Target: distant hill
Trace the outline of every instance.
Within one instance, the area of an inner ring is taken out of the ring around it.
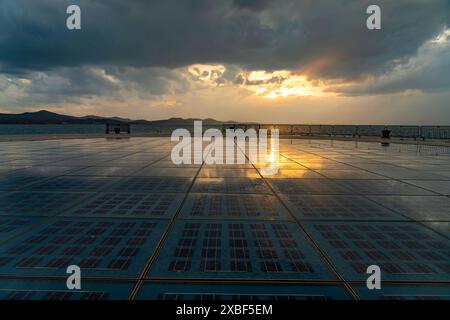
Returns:
[[[37,112],[29,112],[18,114],[6,114],[0,113],[0,123],[5,124],[23,124],[44,123],[48,124],[59,123],[69,123],[77,119],[76,117],[62,115],[46,111],[47,110],[42,110]]]
[[[133,120],[124,118],[114,117],[109,118],[91,115],[80,117],[69,116],[55,113],[44,110],[34,112],[29,112],[18,114],[10,114],[0,113],[0,124],[94,124],[117,123],[144,124],[145,125],[163,125],[192,124],[194,120],[202,120],[205,125],[215,125],[225,123],[237,123],[233,121],[219,121],[211,118],[205,119],[198,119],[190,118],[186,119],[182,118],[172,118],[164,120],[157,120],[153,121],[143,120]]]

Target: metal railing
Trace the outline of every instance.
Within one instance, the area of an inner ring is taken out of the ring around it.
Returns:
[[[240,128],[244,129],[254,127],[262,129],[280,129],[280,135],[301,136],[310,136],[331,137],[335,136],[346,137],[380,137],[383,130],[390,130],[390,137],[420,139],[450,139],[450,126],[415,126],[393,125],[298,125],[276,124],[224,124],[222,128]]]
[[[215,125],[203,124],[203,131],[212,128],[220,129],[224,134],[227,129],[241,129],[245,130],[252,128],[257,130],[262,129],[279,129],[281,136],[330,137],[381,137],[382,131],[386,129],[390,131],[390,136],[396,138],[408,138],[416,140],[437,139],[450,139],[450,126],[414,126],[392,125],[314,125],[292,124],[266,124],[244,123],[232,123],[228,124],[219,124]],[[172,124],[167,126],[155,125],[133,125],[133,132],[138,133],[153,133],[166,135],[170,135],[172,131],[178,128],[184,128],[193,132],[193,125],[188,125],[187,127],[185,123],[180,125]]]

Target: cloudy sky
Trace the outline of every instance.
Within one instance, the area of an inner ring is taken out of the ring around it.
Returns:
[[[347,0],[104,0],[0,0],[0,112],[19,112],[45,109],[72,115],[92,114],[133,118],[158,119],[173,117],[211,117],[224,120],[294,123],[425,124],[450,124],[450,0],[387,0],[383,1]],[[79,5],[82,12],[82,30],[71,31],[66,28],[66,8],[71,4]],[[381,6],[382,30],[366,29],[366,9],[371,3]]]

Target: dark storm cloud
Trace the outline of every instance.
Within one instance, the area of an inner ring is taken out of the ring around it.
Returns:
[[[48,0],[37,1],[21,0],[7,0],[2,9],[2,16],[6,18],[0,20],[0,58],[7,67],[15,67],[18,71],[30,69],[40,70],[57,66],[77,66],[83,64],[104,64],[128,66],[151,66],[178,67],[197,62],[238,60],[240,53],[236,49],[248,50],[254,46],[263,46],[269,40],[256,16],[250,12],[240,13],[227,1],[209,1],[204,0],[184,1],[99,0],[95,1],[83,0],[74,1]],[[65,26],[65,9],[69,3],[79,4],[82,10],[82,31],[76,32],[67,30]]]
[[[234,0],[233,3],[236,6],[242,8],[246,8],[250,10],[254,10],[258,11],[264,9],[269,5],[272,0]]]
[[[0,11],[0,72],[25,74],[31,71],[45,71],[63,67],[97,66],[130,67],[159,67],[174,68],[196,63],[219,63],[236,65],[249,70],[263,69],[267,70],[287,69],[305,73],[311,77],[355,79],[365,75],[383,73],[394,65],[411,57],[424,42],[438,33],[449,23],[449,0],[417,0],[375,1],[382,9],[382,31],[370,31],[365,28],[366,7],[374,1],[312,0],[299,1],[289,0],[224,0],[220,1],[202,0],[162,0],[158,1],[130,0],[2,0]],[[65,28],[66,8],[70,4],[79,4],[82,10],[82,31],[70,31]]]
[[[39,73],[35,74],[30,85],[26,87],[25,93],[34,94],[61,95],[72,95],[76,96],[85,95],[110,94],[119,88],[113,82],[109,81],[105,78],[102,70],[83,67],[75,69],[71,68],[64,68],[46,73]]]
[[[402,66],[391,73],[380,77],[371,81],[367,81],[343,89],[329,88],[328,91],[336,91],[342,94],[352,96],[382,94],[408,91],[413,90],[432,92],[448,92],[450,85],[450,73],[447,71],[450,70],[450,46],[446,45],[440,45],[430,42],[419,50],[418,55],[410,60],[408,64]]]

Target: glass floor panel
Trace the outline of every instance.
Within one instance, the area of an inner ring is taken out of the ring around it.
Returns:
[[[163,176],[159,177],[148,177],[134,176],[132,177],[125,178],[111,188],[111,190],[115,191],[130,192],[156,192],[160,193],[169,192],[181,192],[183,193],[187,191],[194,177],[167,177]]]
[[[18,217],[4,216],[0,216],[0,242],[4,241],[13,236],[24,231],[40,221],[42,221],[42,219],[31,217]]]
[[[446,221],[437,221],[433,222],[426,222],[423,224],[443,235],[449,238],[450,234],[450,222]]]
[[[100,166],[96,167],[90,167],[76,171],[76,172],[72,173],[73,175],[88,176],[108,176],[123,177],[128,176],[134,173],[139,170],[139,168],[131,167],[120,167],[106,166],[98,167]]]
[[[179,177],[188,177],[193,178],[196,174],[198,172],[198,168],[173,168],[151,167],[147,167],[145,168],[140,170],[134,173],[133,176],[150,176],[154,177],[158,176]]]
[[[400,181],[392,180],[339,180],[339,183],[349,189],[353,193],[363,195],[433,195],[433,193],[429,191],[422,188],[411,185]]]
[[[302,219],[335,220],[406,220],[406,218],[367,199],[361,196],[341,195],[301,195],[287,194],[281,196],[282,199],[297,218]]]
[[[92,195],[88,193],[62,192],[13,192],[0,196],[0,215],[12,215],[21,217],[28,216],[50,216],[64,212],[64,210],[78,203],[84,199],[85,199]]]
[[[181,203],[184,196],[183,194],[163,193],[127,193],[122,192],[118,193],[99,193],[64,213],[63,216],[92,217],[108,217],[131,218],[172,218],[175,214]]]
[[[435,193],[442,195],[450,196],[450,179],[446,178],[446,180],[436,180],[432,181],[424,180],[404,180],[407,182],[413,184],[417,186],[434,192]]]
[[[341,185],[340,185],[333,181],[325,179],[270,179],[270,182],[276,192],[283,194],[351,194],[353,193]]]
[[[446,299],[450,280],[450,200],[449,196],[450,148],[391,144],[382,148],[379,143],[319,140],[280,140],[280,170],[278,174],[260,177],[261,164],[174,165],[169,157],[174,143],[167,138],[85,139],[1,142],[0,179],[0,299],[126,299],[138,283],[137,299],[201,299],[211,297],[217,299],[351,299],[350,287],[363,299]],[[65,286],[67,266],[79,264],[86,279],[81,291],[68,293]],[[382,291],[370,291],[365,287],[366,267],[372,264],[381,266]]]
[[[48,179],[48,177],[42,176],[28,175],[8,174],[2,173],[0,176],[0,191],[10,191],[23,189],[24,187],[29,186]]]
[[[108,220],[57,218],[3,244],[0,248],[0,275],[65,276],[66,268],[70,265],[78,265],[85,276],[112,277],[122,277],[137,276],[142,270],[157,244],[168,222],[162,220],[152,221],[120,220],[122,219]]]
[[[385,284],[387,285],[382,285],[380,290],[368,290],[366,286],[362,286],[354,285],[353,287],[361,298],[365,300],[450,300],[450,284],[434,285],[433,286],[427,285],[421,285],[419,284],[414,286],[408,285],[393,285]]]
[[[341,285],[269,285],[215,284],[185,284],[181,286],[178,284],[170,284],[150,283],[148,282],[143,285],[138,294],[137,299],[142,300],[148,299],[153,300],[225,300],[262,301],[285,300],[345,300],[352,298]]]
[[[269,195],[244,195],[222,194],[197,194],[191,193],[188,197],[182,208],[180,218],[185,219],[258,219],[271,220],[275,219],[288,220],[292,220],[289,214],[276,197]]]
[[[26,190],[39,191],[43,190],[46,191],[72,191],[76,192],[91,191],[98,191],[107,190],[111,189],[113,185],[118,183],[123,178],[119,177],[86,176],[61,176],[61,177],[50,179],[40,183],[34,184]]]
[[[370,198],[378,203],[412,219],[427,221],[450,221],[450,198],[442,196],[374,196]]]
[[[65,281],[58,280],[20,279],[8,280],[0,279],[0,300],[126,300],[133,287],[134,283],[122,282],[82,281],[82,288],[79,290],[68,290]]]
[[[232,221],[228,222],[212,221],[189,222],[180,220],[174,226],[148,277],[198,278],[202,279],[213,278],[234,278],[271,279],[336,279],[334,275],[309,242],[304,234],[295,223],[290,222],[246,221]]]
[[[450,281],[450,245],[448,239],[419,224],[411,222],[398,223],[370,222],[308,222],[304,224],[307,230],[329,258],[340,274],[347,280],[358,280],[367,279],[366,271],[368,266],[377,265],[383,270],[382,278],[388,280],[427,281]]]
[[[225,178],[197,178],[195,182],[193,187],[192,192],[205,193],[247,193],[254,194],[267,193],[271,193],[270,189],[267,186],[263,179],[259,178],[242,178],[244,177],[234,178],[227,177]]]

